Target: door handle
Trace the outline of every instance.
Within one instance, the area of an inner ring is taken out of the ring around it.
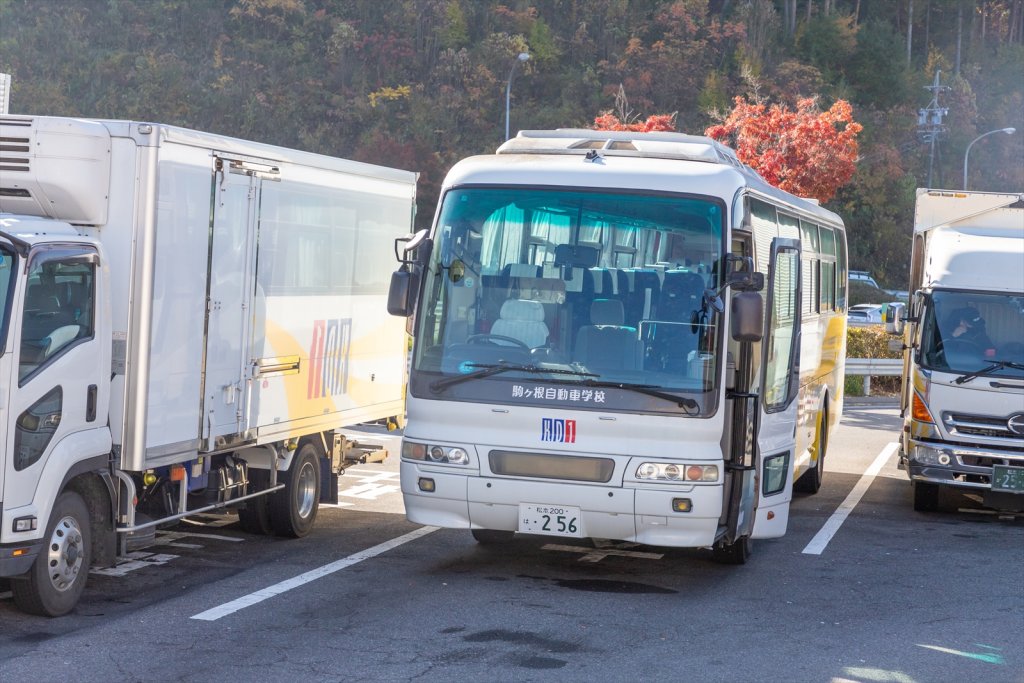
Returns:
[[[95,421],[96,417],[97,407],[98,387],[94,384],[89,386],[87,390],[86,411],[86,421],[89,422]]]

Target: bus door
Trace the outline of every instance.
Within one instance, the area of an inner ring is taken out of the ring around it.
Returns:
[[[775,238],[772,244],[768,279],[764,337],[762,342],[761,385],[758,421],[756,470],[757,506],[751,538],[769,538],[782,536],[786,531],[792,494],[799,385],[799,368],[801,333],[801,249],[797,239]]]

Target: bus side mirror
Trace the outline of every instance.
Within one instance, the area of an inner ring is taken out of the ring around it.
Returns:
[[[886,332],[892,335],[903,335],[906,321],[905,312],[905,305],[900,303],[893,303],[888,306],[885,313],[884,320]]]
[[[387,308],[388,313],[395,316],[408,317],[412,314],[418,287],[418,276],[411,271],[407,265],[403,265],[400,269],[392,274],[388,295]]]
[[[764,306],[762,297],[758,292],[750,291],[740,291],[733,296],[731,302],[731,335],[735,341],[743,343],[752,343],[761,341],[763,335],[764,319]]]

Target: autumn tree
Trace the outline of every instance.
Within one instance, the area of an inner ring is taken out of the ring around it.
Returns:
[[[630,109],[624,87],[621,83],[615,98],[615,106],[613,110],[604,111],[594,119],[593,129],[605,131],[625,131],[648,132],[659,131],[672,132],[676,131],[676,113],[652,115],[643,120]]]
[[[732,147],[741,161],[756,170],[769,183],[787,192],[825,202],[832,198],[838,189],[852,178],[858,156],[857,136],[863,127],[853,121],[851,104],[839,99],[827,111],[820,111],[815,98],[799,98],[795,111],[781,104],[752,103],[738,96],[733,109],[722,123],[707,128],[707,135]]]

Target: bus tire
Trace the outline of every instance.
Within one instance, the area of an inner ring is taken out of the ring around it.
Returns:
[[[15,604],[23,611],[32,614],[51,617],[61,616],[71,611],[78,602],[86,583],[91,562],[91,531],[89,514],[85,503],[79,494],[73,491],[65,491],[56,498],[44,538],[47,542],[24,579],[11,581],[11,588]]]
[[[514,535],[513,531],[482,529],[472,529],[471,532],[474,539],[481,545],[494,545],[507,543],[513,539]]]
[[[241,529],[248,533],[259,535],[269,535],[275,532],[270,520],[269,501],[269,494],[255,498],[250,499],[237,509]],[[256,469],[249,469],[249,478],[255,490],[265,489],[269,484],[269,473],[265,471]]]
[[[915,481],[913,485],[914,510],[921,512],[934,512],[938,510],[939,496],[939,486],[935,484],[927,482]]]
[[[794,489],[800,492],[814,494],[818,492],[822,485],[824,472],[824,463],[827,447],[827,413],[821,412],[818,416],[813,447],[815,461],[813,467],[809,468],[794,484]]]
[[[311,531],[317,514],[321,488],[319,450],[313,441],[307,441],[301,444],[288,470],[279,473],[279,478],[285,487],[270,495],[268,503],[270,523],[276,535],[297,538],[303,537]]]
[[[739,538],[733,543],[718,542],[712,548],[712,556],[715,561],[721,564],[738,565],[746,564],[751,554],[751,541],[749,537],[744,536]]]

